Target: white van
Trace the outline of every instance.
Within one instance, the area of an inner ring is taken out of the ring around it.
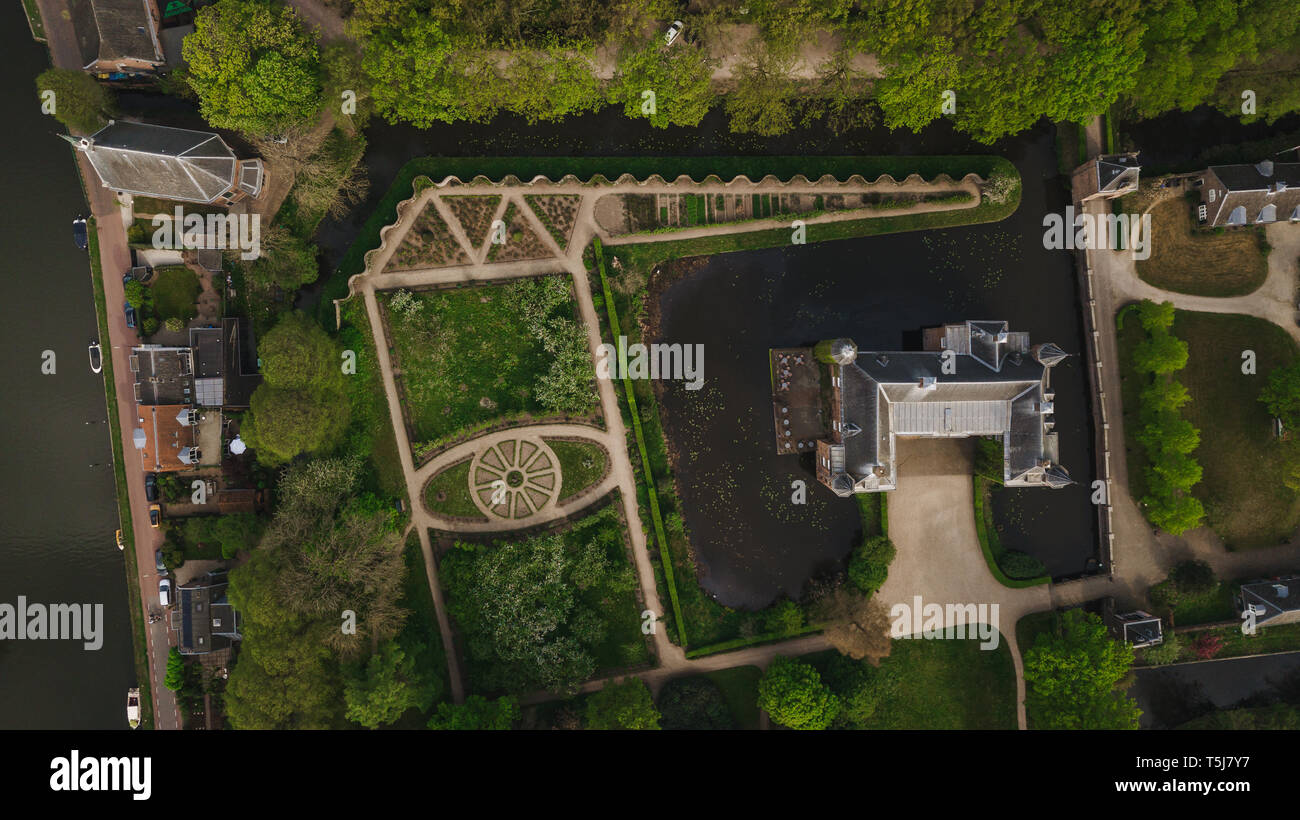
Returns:
[[[159,581],[159,601],[161,606],[166,607],[170,606],[171,586],[171,580],[164,578]]]

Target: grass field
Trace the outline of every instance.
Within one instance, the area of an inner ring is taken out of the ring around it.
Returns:
[[[1158,288],[1196,295],[1220,297],[1245,295],[1259,288],[1267,278],[1267,253],[1262,228],[1244,227],[1226,230],[1222,233],[1195,230],[1193,213],[1195,205],[1190,198],[1170,198],[1151,208],[1151,257],[1136,262],[1137,273],[1142,280]]]
[[[382,379],[368,319],[363,303],[358,300],[344,305],[341,314],[344,322],[337,336],[343,347],[354,351],[357,356],[357,371],[345,379],[351,408],[347,442],[349,450],[367,458],[365,489],[389,499],[406,499],[406,487]]]
[[[585,442],[554,439],[545,440],[558,459],[562,475],[562,479],[559,502],[569,498],[601,480],[606,472],[608,460],[604,449],[598,445]]]
[[[893,641],[891,655],[881,661],[880,671],[895,680],[882,697],[865,729],[979,729],[990,730],[1013,729],[1017,727],[1015,673],[1009,650],[1004,640],[993,650],[982,650],[978,640],[922,640],[901,639]],[[818,668],[834,651],[805,657]]]
[[[469,459],[440,472],[431,479],[425,491],[425,504],[429,510],[446,515],[472,518],[486,520],[474,502],[470,494],[468,485],[471,463]],[[440,494],[444,496],[442,501],[437,500]]]
[[[151,287],[156,312],[161,322],[173,317],[187,321],[196,315],[196,301],[202,288],[197,276],[186,266],[168,266],[157,269],[156,278]]]
[[[415,318],[406,319],[390,311],[389,324],[401,371],[413,446],[443,440],[461,431],[519,414],[548,415],[535,398],[532,389],[538,375],[546,372],[551,360],[541,343],[531,335],[513,293],[512,284],[420,292],[413,296],[423,306]],[[391,303],[393,293],[379,294],[383,304]]]
[[[1183,409],[1183,416],[1201,431],[1201,444],[1194,454],[1204,469],[1203,481],[1192,490],[1207,509],[1207,522],[1230,548],[1252,548],[1286,543],[1300,525],[1300,496],[1280,483],[1281,454],[1272,430],[1271,416],[1257,398],[1273,369],[1293,361],[1298,354],[1296,344],[1284,330],[1264,320],[1246,316],[1178,311],[1172,332],[1189,344],[1188,366],[1177,375],[1193,398]],[[1257,359],[1256,376],[1241,373],[1243,350],[1254,350]]]
[[[763,672],[756,666],[742,666],[705,674],[704,676],[715,683],[721,690],[730,712],[738,729],[757,729],[759,716],[757,701],[757,688]]]

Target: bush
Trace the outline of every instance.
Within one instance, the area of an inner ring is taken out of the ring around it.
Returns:
[[[172,317],[165,320],[164,327],[171,332],[182,332],[185,328],[185,324],[180,318]],[[152,323],[157,324],[157,319],[151,319]]]
[[[157,318],[151,316],[144,319],[141,324],[141,330],[143,335],[147,337],[156,334],[159,328],[159,322]]]
[[[869,538],[852,553],[848,570],[849,579],[865,594],[870,595],[877,591],[887,578],[889,566],[896,554],[896,548],[886,536],[881,535]]]
[[[759,684],[758,704],[777,723],[795,729],[826,729],[835,720],[841,709],[840,700],[823,682],[816,668],[805,662],[779,656],[772,662]]]
[[[1183,646],[1182,641],[1177,634],[1170,633],[1165,636],[1162,643],[1141,650],[1143,659],[1151,665],[1165,665],[1175,662],[1180,658]]]
[[[997,559],[998,566],[1009,579],[1016,580],[1024,580],[1041,577],[1047,574],[1047,569],[1043,562],[1035,557],[1023,552],[1015,550],[1005,550]]]
[[[172,647],[169,653],[164,681],[164,685],[170,690],[179,691],[185,683],[185,672],[184,661],[177,647]]]
[[[788,599],[784,599],[769,610],[765,617],[764,626],[768,632],[783,635],[791,634],[802,628],[804,621],[803,613],[798,604]]]
[[[660,692],[658,707],[661,714],[661,728],[668,730],[723,730],[736,728],[734,720],[726,704],[722,691],[714,682],[703,676],[694,676],[669,680]]]

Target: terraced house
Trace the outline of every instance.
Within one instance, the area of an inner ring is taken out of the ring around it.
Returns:
[[[1009,331],[1006,321],[968,321],[924,330],[922,351],[860,353],[851,339],[827,340],[816,345],[815,356],[829,370],[829,434],[816,442],[817,478],[839,496],[891,490],[897,487],[896,445],[899,438],[998,436],[1003,440],[1005,485],[1060,488],[1074,483],[1065,468],[1058,463],[1058,439],[1054,427],[1050,370],[1068,355],[1052,343],[1031,345],[1028,333]]]

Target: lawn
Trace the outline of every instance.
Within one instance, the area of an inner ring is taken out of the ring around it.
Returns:
[[[705,674],[704,676],[715,683],[721,690],[737,728],[746,730],[758,728],[759,712],[757,702],[757,688],[763,672],[756,666],[741,666]]]
[[[391,344],[395,349],[407,413],[408,430],[417,458],[457,435],[490,426],[494,423],[522,416],[553,417],[537,399],[535,389],[539,377],[547,373],[552,358],[532,333],[520,307],[526,282],[518,281],[505,284],[418,292],[411,295],[419,307],[407,314],[387,310]],[[571,301],[556,311],[573,321],[573,306]],[[381,304],[391,306],[395,293],[382,293]]]
[[[608,458],[603,447],[588,442],[556,439],[545,439],[555,454],[560,464],[562,479],[559,501],[564,501],[600,481],[607,471]]]
[[[1260,626],[1254,636],[1243,635],[1241,627],[1236,625],[1194,632],[1180,633],[1181,650],[1178,662],[1198,660],[1194,645],[1199,636],[1208,635],[1220,639],[1223,647],[1212,657],[1219,659],[1275,653],[1300,651],[1300,624],[1293,623],[1273,626]]]
[[[864,729],[1004,730],[1017,728],[1015,672],[1009,650],[1004,640],[993,650],[981,650],[979,640],[923,640],[899,639],[893,641],[891,655],[881,661],[880,672],[893,679]],[[819,668],[834,654],[832,650],[803,658]]]
[[[1280,483],[1282,460],[1267,409],[1256,399],[1272,370],[1296,359],[1297,345],[1284,330],[1262,319],[1240,315],[1178,311],[1172,330],[1175,336],[1187,342],[1189,350],[1188,365],[1177,374],[1193,398],[1181,412],[1201,433],[1201,444],[1194,454],[1204,470],[1203,478],[1193,491],[1206,507],[1208,523],[1231,549],[1272,546],[1289,541],[1300,525],[1300,496]],[[1255,375],[1243,374],[1241,352],[1253,349],[1257,364]]]
[[[468,484],[471,465],[471,460],[466,460],[440,472],[431,479],[425,491],[425,504],[428,509],[444,515],[486,520],[470,495]]]
[[[1194,227],[1195,194],[1184,198],[1172,198],[1159,203],[1151,209],[1151,254],[1148,259],[1136,261],[1137,273],[1143,281],[1163,289],[1196,295],[1220,297],[1245,295],[1258,289],[1267,278],[1267,248],[1262,227],[1246,227],[1227,229],[1220,232],[1199,230]]]
[[[152,292],[155,310],[161,322],[175,317],[187,322],[196,315],[196,301],[201,291],[201,285],[196,274],[186,266],[168,266],[157,269],[156,278],[152,285]]]
[[[344,304],[341,313],[343,321],[338,337],[343,348],[356,352],[356,372],[346,379],[351,412],[347,441],[347,449],[367,459],[364,489],[389,499],[406,499],[406,487],[382,379],[367,315],[363,303],[358,300]]]

